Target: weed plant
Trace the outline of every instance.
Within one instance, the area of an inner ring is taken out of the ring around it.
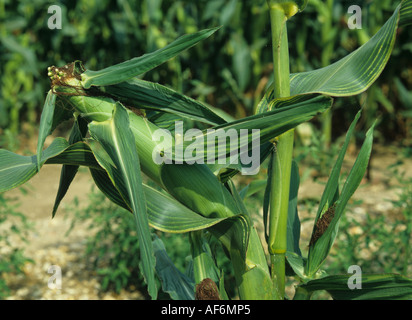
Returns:
[[[11,276],[20,275],[24,274],[23,268],[28,263],[33,263],[33,260],[27,257],[24,253],[24,246],[27,242],[27,237],[28,233],[33,227],[22,213],[18,211],[18,206],[13,199],[2,194],[0,194],[0,274],[0,299],[4,299],[11,293],[8,281]]]

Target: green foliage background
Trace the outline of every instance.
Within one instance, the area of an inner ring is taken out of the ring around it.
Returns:
[[[145,75],[145,79],[167,85],[201,101],[223,110],[236,118],[251,114],[262,96],[271,75],[271,49],[269,16],[265,0],[250,1],[230,0],[193,1],[147,0],[90,1],[0,0],[0,7],[0,121],[1,145],[8,142],[20,132],[32,138],[49,85],[46,69],[51,65],[61,66],[76,59],[82,60],[88,69],[100,69],[163,47],[181,35],[216,26],[223,26],[213,37]],[[303,13],[295,16],[288,26],[291,55],[291,72],[301,72],[321,67],[323,47],[330,46],[329,58],[333,63],[361,45],[381,27],[397,5],[397,1],[359,1],[355,3],[342,0],[333,1],[330,27],[325,22],[326,17],[316,4],[320,1],[312,0]],[[378,137],[382,143],[397,141],[410,146],[412,106],[412,63],[409,58],[412,50],[412,35],[410,28],[400,30],[396,47],[389,63],[378,83],[366,93],[356,98],[344,99],[334,106],[334,137],[341,135],[361,104],[368,102],[362,123],[366,129],[377,114],[383,119],[378,127]],[[347,8],[353,3],[362,7],[362,30],[350,30],[346,23],[348,17]],[[50,5],[59,5],[62,9],[62,29],[51,30],[46,26],[50,15],[47,10]],[[322,29],[330,37],[322,37]]]

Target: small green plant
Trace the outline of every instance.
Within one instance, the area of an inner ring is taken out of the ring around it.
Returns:
[[[0,276],[0,299],[6,298],[10,293],[10,289],[6,280],[6,277],[13,274],[22,274],[24,265],[27,263],[33,263],[33,261],[24,255],[24,250],[15,244],[16,239],[17,240],[25,244],[28,230],[30,230],[31,226],[24,215],[17,210],[17,205],[12,205],[10,199],[1,194],[0,195]]]
[[[83,208],[79,208],[77,200],[69,211],[73,212],[71,226],[67,233],[68,235],[78,223],[86,223],[92,235],[88,238],[87,245],[85,252],[85,259],[96,272],[100,279],[102,291],[113,290],[118,293],[121,289],[133,286],[139,290],[143,287],[143,279],[138,271],[140,258],[137,254],[130,254],[133,252],[139,252],[139,247],[135,230],[132,217],[125,213],[126,210],[113,204],[106,199],[103,194],[92,190],[89,196],[89,203],[87,207]]]
[[[398,272],[409,275],[412,273],[410,266],[411,259],[412,233],[412,178],[408,177],[405,178],[405,173],[395,171],[395,176],[397,177],[401,187],[401,190],[398,194],[399,199],[391,201],[395,209],[400,213],[401,217],[394,223],[393,232],[398,235],[398,239],[395,243],[399,249],[394,260],[399,262]]]
[[[325,290],[337,299],[411,298],[412,280],[393,274],[363,275],[361,292],[348,287],[348,275],[327,275],[322,268],[336,238],[339,224],[349,200],[358,187],[366,171],[371,153],[375,123],[369,128],[354,164],[341,189],[339,185],[343,160],[362,111],[357,113],[349,128],[318,205],[307,256],[303,256],[300,247],[300,223],[297,208],[299,181],[298,164],[293,160],[294,128],[331,108],[334,98],[357,95],[367,90],[383,71],[394,46],[398,27],[404,27],[412,22],[412,0],[403,0],[385,25],[363,46],[335,63],[317,70],[290,74],[287,24],[294,16],[305,8],[307,1],[285,1],[267,0],[272,32],[273,80],[253,115],[229,122],[202,103],[164,86],[136,78],[216,33],[218,28],[207,29],[183,36],[161,49],[98,71],[86,69],[80,60],[61,67],[48,67],[51,84],[41,116],[36,156],[25,157],[0,149],[0,191],[5,191],[22,184],[33,176],[47,163],[63,164],[60,184],[53,211],[54,215],[80,165],[88,167],[96,185],[113,202],[131,212],[134,219],[140,254],[140,268],[151,298],[158,298],[156,275],[160,278],[163,290],[176,299],[204,299],[211,295],[215,298],[229,299],[224,285],[225,278],[210,242],[213,237],[221,243],[232,265],[237,291],[241,299],[285,299],[286,273],[291,271],[299,281],[294,299],[309,299],[317,290]],[[246,196],[239,193],[234,182],[239,173],[250,172],[250,163],[236,161],[252,153],[253,160],[257,150],[259,166],[267,161],[267,178],[264,184],[263,214],[264,242],[260,239],[251,214],[245,207]],[[193,275],[189,277],[174,266],[162,242],[152,234],[152,229],[169,233],[188,233],[193,263]],[[187,119],[209,126],[195,136],[197,145],[186,137],[194,132],[175,130],[169,144],[158,140],[161,127]],[[47,149],[43,148],[46,137],[62,122],[69,118],[76,119],[69,140],[57,137]],[[216,139],[215,132],[236,133],[236,139]],[[142,173],[159,186],[160,191],[143,183]],[[392,293],[401,288],[400,293]]]
[[[138,254],[139,246],[134,220],[127,210],[117,206],[106,198],[102,192],[93,188],[89,196],[89,204],[84,208],[80,208],[77,200],[68,210],[74,214],[69,217],[72,221],[68,234],[79,224],[86,223],[92,235],[88,238],[85,254],[85,258],[90,267],[95,270],[100,279],[102,291],[113,290],[118,293],[121,289],[132,290],[138,290],[144,294],[146,290],[144,280],[139,271],[140,258]],[[176,234],[165,234],[157,231],[157,241],[162,241],[167,251],[167,254],[174,263],[176,268],[187,275],[193,274],[193,265],[191,260],[189,238]],[[233,276],[228,261],[218,250],[214,250],[218,255],[225,273],[226,280]],[[233,286],[229,282],[226,287],[233,297],[235,293]],[[168,294],[162,298],[171,298]],[[214,248],[220,243],[213,243]]]
[[[396,181],[396,185],[391,186],[399,190],[396,201],[387,199],[388,204],[392,204],[385,214],[366,210],[365,214],[363,219],[357,219],[354,213],[349,217],[342,219],[341,225],[342,233],[339,238],[339,243],[341,243],[331,255],[331,262],[329,267],[337,272],[345,272],[344,267],[347,263],[359,265],[366,269],[377,273],[388,272],[393,272],[411,276],[411,256],[410,252],[412,231],[412,214],[411,209],[412,189],[412,179],[405,174],[405,172],[399,172],[399,162],[389,167],[392,176]]]

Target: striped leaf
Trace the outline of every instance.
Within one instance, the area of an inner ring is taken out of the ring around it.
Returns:
[[[179,38],[167,46],[156,51],[106,68],[98,71],[87,70],[81,74],[82,86],[87,89],[93,86],[105,86],[120,83],[144,73],[160,65],[170,59],[176,56],[183,51],[195,45],[202,40],[204,40],[218,30],[217,28],[203,30],[196,33],[185,35]]]
[[[68,146],[68,142],[62,138],[56,138],[48,148],[42,151],[42,157],[38,160],[36,155],[30,156],[23,156],[4,149],[0,149],[0,193],[10,190],[19,186],[31,179],[38,171],[38,166],[42,166],[47,160],[63,152]]]
[[[230,240],[226,236],[222,237],[227,229],[227,224],[218,226],[222,222],[228,218],[206,218],[190,209],[165,193],[143,184],[143,189],[145,197],[149,225],[157,230],[170,233],[183,233],[216,227],[216,232],[225,244],[229,244]],[[53,142],[44,152],[41,164],[63,164],[69,166],[84,166],[89,167],[96,185],[111,201],[131,212],[131,206],[127,198],[126,201],[112,182],[116,174],[114,164],[103,149],[93,141],[89,141],[94,150],[101,148],[98,152],[99,159],[106,164],[107,171],[98,163],[89,146],[81,141],[69,146],[67,141],[62,138],[56,138]],[[37,173],[36,166],[36,156],[22,156],[0,148],[0,172],[2,179],[0,179],[0,193],[12,189],[26,182]],[[124,182],[119,180],[120,189],[125,189]],[[231,216],[230,220],[236,220],[237,216]],[[244,221],[244,217],[240,219]]]
[[[320,279],[312,280],[301,286],[310,293],[320,290],[325,290],[336,300],[412,300],[412,280],[403,276],[395,274],[361,274],[359,279],[360,289],[350,289],[347,283],[352,283],[350,278],[354,275],[349,274],[347,275],[334,275],[325,277]]]
[[[84,142],[78,142],[71,145],[68,145],[66,149],[65,149],[60,153],[52,157],[47,159],[45,163],[48,164],[59,164],[77,166],[84,166],[98,170],[103,170],[96,160],[90,147]]]
[[[240,160],[237,164],[219,164],[218,162],[213,164],[208,164],[212,171],[220,170],[217,174],[218,179],[223,183],[225,183],[236,175],[240,172],[245,170],[245,168],[248,168],[248,165],[245,166]],[[273,150],[274,146],[272,142],[263,143],[260,147],[260,151],[259,164],[260,165],[269,157]]]
[[[116,85],[101,87],[100,89],[114,97],[126,105],[130,105],[137,108],[161,111],[196,120],[213,125],[223,124],[227,122],[207,107],[199,102],[162,85],[134,78],[130,80]]]
[[[151,187],[143,185],[145,195],[149,225],[157,230],[170,233],[182,233],[207,229],[216,237],[221,241],[228,251],[235,249],[244,256],[246,253],[250,227],[250,220],[245,215],[236,215],[224,218],[210,217],[205,217],[194,211],[163,192],[158,191]],[[126,209],[130,211],[130,206],[118,190],[124,188],[120,180],[115,187],[112,181],[115,180],[116,173],[114,165],[110,163],[110,160],[104,150],[100,149],[98,152],[98,158],[100,162],[105,164],[106,171],[102,170],[91,169],[92,176],[96,184],[99,188],[110,200]],[[99,149],[99,146],[92,142],[91,145],[94,151]]]
[[[159,191],[147,185],[143,184],[143,189],[145,196],[149,225],[159,231],[171,233],[184,233],[206,229],[215,226],[226,218],[206,218],[199,214],[191,210],[167,194]],[[108,173],[113,177],[115,173],[115,169],[108,159],[104,160],[108,165],[106,170],[100,166],[88,145],[82,142],[79,142],[67,147],[66,143],[62,144],[67,148],[60,153],[48,158],[45,164],[52,164],[81,165],[89,167],[93,178],[99,189],[113,202],[131,212],[130,205],[124,199],[112,182],[113,178],[111,179]],[[99,150],[99,156],[106,157],[103,150]],[[99,147],[91,142],[94,149]],[[65,141],[58,137],[56,142],[60,140]]]
[[[376,80],[382,72],[386,65],[392,52],[395,43],[398,26],[406,26],[412,22],[412,0],[404,0],[397,8],[392,16],[378,32],[366,43],[355,51],[338,61],[326,67],[312,71],[293,74],[291,74],[290,79],[291,95],[306,93],[319,93],[331,96],[340,97],[356,95],[361,93],[368,89]],[[264,104],[273,100],[273,83],[266,93],[262,103]]]
[[[194,161],[215,162],[220,159],[227,164],[231,163],[227,158],[231,157],[233,153],[241,155],[252,150],[253,142],[258,138],[258,145],[259,147],[272,139],[304,122],[309,120],[318,114],[324,111],[332,105],[332,99],[322,95],[313,94],[309,95],[299,95],[282,101],[282,107],[269,107],[269,111],[265,112],[221,125],[205,130],[194,136],[184,137],[181,148],[175,146],[170,149],[165,149],[165,157],[169,156],[176,161]],[[237,139],[235,151],[228,139],[234,133]],[[279,101],[274,100],[270,105],[279,103]],[[241,135],[242,131],[248,134],[242,137]],[[196,150],[195,153],[186,152],[190,150]],[[258,131],[257,138],[253,131]],[[190,160],[186,155],[189,154]]]
[[[124,187],[119,190],[123,198],[127,199],[136,221],[136,225],[140,246],[140,251],[142,263],[142,272],[148,285],[148,292],[154,300],[157,295],[157,291],[154,274],[155,262],[149,225],[147,216],[145,199],[142,187],[142,178],[141,178],[139,157],[135,146],[134,137],[129,126],[129,120],[127,111],[121,104],[117,103],[113,111],[113,118],[106,121],[100,122],[93,122],[89,124],[89,130],[92,137],[101,144],[102,148],[107,154],[114,168],[113,182],[116,186],[120,185]],[[97,160],[103,167],[107,167],[106,159],[100,156],[100,148],[97,151],[93,150]]]
[[[404,0],[401,5],[400,17],[399,24],[400,27],[406,26],[412,23],[412,1],[408,0]]]

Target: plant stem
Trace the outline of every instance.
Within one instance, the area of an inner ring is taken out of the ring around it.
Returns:
[[[202,231],[195,231],[189,233],[189,241],[191,246],[191,250],[193,262],[193,267],[195,283],[198,284],[203,280],[207,278],[210,278],[215,281],[216,280],[214,276],[214,270],[211,270],[207,257],[207,253],[203,251],[202,240]],[[212,271],[212,275],[210,274]]]
[[[272,158],[274,171],[273,172],[270,200],[269,223],[269,237],[268,242],[271,259],[271,273],[276,295],[278,299],[283,299],[285,294],[285,262],[287,222],[290,182],[291,168],[294,138],[294,131],[293,129],[277,137],[276,148],[276,152]],[[287,18],[284,11],[280,6],[275,4],[271,5],[271,1],[268,1],[269,5],[272,34],[273,57],[274,69],[274,98],[278,98],[290,96],[290,82],[289,78],[290,74],[288,42],[286,24]]]

